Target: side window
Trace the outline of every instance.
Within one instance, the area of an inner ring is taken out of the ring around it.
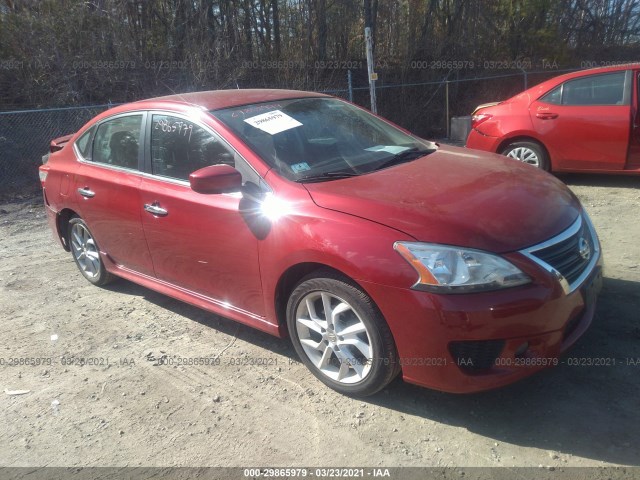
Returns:
[[[86,160],[91,160],[91,140],[96,129],[95,125],[85,132],[76,142],[76,146],[78,150],[82,157]]]
[[[561,104],[562,96],[562,84],[549,92],[539,99],[541,101],[547,103],[555,104],[557,105]]]
[[[138,160],[140,141],[142,115],[133,115],[116,118],[106,121],[98,127],[93,144],[93,154],[92,161],[99,163],[103,163],[126,168],[134,169],[138,169]]]
[[[191,173],[203,167],[218,164],[227,164],[235,168],[234,152],[217,136],[189,121],[184,119],[167,115],[153,115],[151,130],[151,140],[152,174],[178,179],[187,180]]]
[[[562,95],[562,105],[584,106],[591,105],[622,105],[624,100],[625,71],[615,72],[616,73],[590,76],[565,82]]]

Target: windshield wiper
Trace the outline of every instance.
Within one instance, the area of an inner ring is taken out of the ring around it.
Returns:
[[[310,175],[303,176],[295,180],[296,182],[303,183],[319,182],[323,181],[332,180],[343,178],[347,178],[357,176],[360,174],[352,172],[336,171],[330,171],[318,174]]]
[[[434,152],[436,150],[422,150],[416,147],[406,150],[401,152],[395,155],[376,167],[375,170],[380,170],[391,166],[410,161],[429,154]]]

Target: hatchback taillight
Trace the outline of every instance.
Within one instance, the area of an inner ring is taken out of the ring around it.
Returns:
[[[493,117],[493,115],[484,113],[477,113],[472,116],[471,120],[471,124],[472,128],[476,128],[483,123]]]

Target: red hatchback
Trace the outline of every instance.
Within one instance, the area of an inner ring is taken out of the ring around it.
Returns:
[[[322,94],[276,90],[231,90],[162,97],[121,106],[101,114],[72,136],[52,141],[51,152],[40,172],[49,224],[88,281],[99,286],[118,276],[282,338],[289,335],[300,358],[323,383],[350,396],[372,394],[387,385],[400,371],[408,382],[452,392],[471,392],[504,385],[558,362],[558,356],[581,336],[592,320],[601,278],[601,254],[596,232],[576,197],[556,178],[507,159],[427,142],[352,104]]]
[[[561,172],[584,172],[626,174],[640,174],[640,129],[639,86],[640,64],[586,70],[556,77],[503,102],[478,107],[472,117],[472,129],[467,140],[468,148],[500,153],[548,171]]]

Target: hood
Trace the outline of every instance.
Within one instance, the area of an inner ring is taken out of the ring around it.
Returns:
[[[518,250],[544,241],[568,228],[577,217],[581,209],[580,203],[564,184],[551,175],[506,157],[449,146],[440,146],[438,151],[411,162],[361,176],[319,183],[304,184],[313,200],[318,206],[371,220],[403,232],[420,241],[462,246],[500,253]]]

